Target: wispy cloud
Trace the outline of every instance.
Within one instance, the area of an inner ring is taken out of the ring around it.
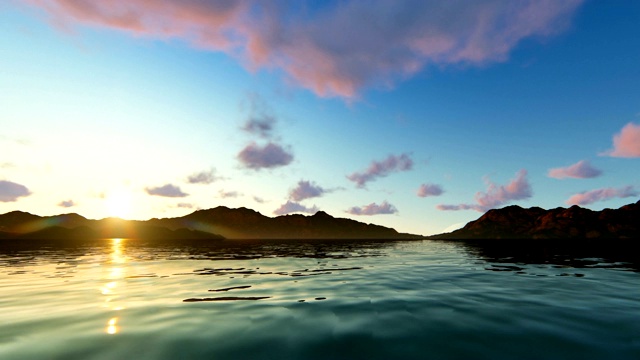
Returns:
[[[411,170],[413,166],[413,161],[408,154],[402,154],[398,156],[394,155],[390,155],[385,159],[381,161],[373,161],[366,170],[359,172],[355,172],[347,176],[349,180],[357,184],[357,187],[363,188],[367,183],[380,177],[384,177],[393,172],[398,172]]]
[[[5,180],[0,180],[0,202],[13,202],[17,201],[21,197],[25,197],[31,195],[31,193],[28,188],[23,185],[9,181]]]
[[[76,203],[72,200],[64,200],[66,201],[62,201],[56,205],[58,205],[60,207],[68,208],[71,207],[76,206]]]
[[[487,185],[487,192],[477,192],[475,195],[476,204],[460,204],[454,205],[440,204],[435,207],[439,210],[475,210],[480,212],[484,212],[502,205],[514,200],[521,200],[530,198],[532,195],[531,187],[527,179],[527,171],[524,168],[517,173],[515,178],[510,181],[507,185],[498,185],[485,178]]]
[[[369,215],[390,214],[394,214],[398,212],[395,206],[391,205],[387,201],[383,201],[381,204],[371,203],[362,207],[358,206],[353,207],[349,208],[346,212],[353,215]]]
[[[248,133],[268,140],[268,143],[262,145],[252,142],[247,145],[238,153],[237,158],[245,168],[257,170],[285,166],[291,163],[294,157],[292,151],[275,142],[274,135],[276,120],[268,106],[260,96],[255,93],[251,93],[241,105],[249,104],[249,117],[241,129]]]
[[[598,169],[593,167],[587,160],[581,160],[575,164],[565,167],[553,168],[548,171],[548,176],[552,178],[560,179],[569,178],[576,178],[580,179],[593,178],[601,175],[602,171]]]
[[[144,188],[149,195],[165,197],[185,197],[189,195],[181,191],[180,187],[170,184],[166,184],[159,187],[150,187]]]
[[[193,204],[189,203],[179,203],[175,206],[178,208],[184,208],[191,209],[195,207]]]
[[[236,198],[242,195],[242,194],[236,191],[229,191],[219,190],[218,193],[219,197],[222,198]]]
[[[633,186],[626,186],[618,189],[614,188],[605,188],[597,189],[576,194],[570,197],[565,203],[569,205],[587,205],[595,202],[608,200],[615,198],[622,198],[638,196],[640,194],[634,188]]]
[[[244,131],[250,134],[258,136],[267,139],[273,138],[276,122],[276,118],[273,114],[273,112],[261,96],[256,93],[250,93],[242,104],[248,104],[248,116],[241,128]]]
[[[276,215],[282,215],[301,212],[304,213],[308,213],[312,214],[317,212],[318,208],[314,205],[314,206],[310,208],[298,203],[289,200],[273,212]]]
[[[444,191],[440,185],[435,184],[431,184],[425,183],[426,184],[421,184],[417,191],[417,196],[420,197],[438,196],[444,193]]]
[[[258,170],[265,168],[272,168],[285,166],[291,163],[294,157],[290,150],[285,150],[281,145],[270,142],[264,146],[261,146],[252,142],[243,149],[240,152],[237,156],[238,160],[246,167],[251,169]]]
[[[444,2],[419,0],[389,1],[384,0],[331,2],[318,11],[308,2],[293,6],[286,2],[250,0],[241,1],[159,0],[132,0],[117,3],[101,1],[51,0],[28,0],[29,5],[44,8],[58,27],[86,26],[116,29],[134,36],[161,39],[179,39],[197,48],[213,51],[222,51],[238,57],[250,68],[280,68],[290,80],[320,96],[354,97],[365,86],[391,87],[398,79],[410,77],[427,66],[452,64],[479,65],[506,60],[512,50],[524,39],[552,36],[565,28],[582,0],[494,1],[472,1],[452,0]]]
[[[260,117],[252,117],[247,120],[242,127],[242,131],[243,130],[251,134],[260,136],[264,138],[271,138],[275,123],[275,118],[268,116],[262,116]]]
[[[195,173],[191,175],[187,178],[188,183],[193,184],[209,184],[219,180],[224,179],[221,177],[216,175],[215,169],[211,169],[211,170]]]
[[[257,203],[262,204],[266,202],[263,198],[257,196],[253,196],[253,200]]]
[[[605,152],[602,155],[614,157],[633,158],[640,157],[640,125],[629,123],[624,126],[620,132],[613,137],[613,149]]]
[[[328,191],[313,182],[308,181],[304,180],[300,180],[295,188],[290,191],[289,198],[297,202],[310,198],[319,197]]]

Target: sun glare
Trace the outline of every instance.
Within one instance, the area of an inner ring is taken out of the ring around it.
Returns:
[[[110,192],[106,195],[105,202],[107,215],[110,217],[116,217],[126,219],[131,215],[132,205],[131,193],[123,190],[118,190],[116,191]]]

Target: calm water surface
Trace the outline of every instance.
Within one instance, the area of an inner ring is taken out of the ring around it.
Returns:
[[[530,244],[514,247],[499,243],[480,244],[427,241],[399,242],[323,242],[319,241],[257,242],[244,241],[151,243],[125,239],[112,239],[97,242],[61,245],[52,242],[0,243],[0,359],[325,359],[529,359],[546,358],[569,359],[640,359],[640,265],[636,251],[611,251]]]

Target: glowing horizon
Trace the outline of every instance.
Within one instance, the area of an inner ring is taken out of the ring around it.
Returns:
[[[104,3],[99,1],[33,0],[6,4],[0,13],[0,55],[3,60],[0,88],[6,96],[0,111],[4,131],[0,138],[0,214],[18,209],[44,216],[72,212],[94,219],[117,217],[134,220],[182,216],[197,210],[219,206],[252,208],[267,216],[325,211],[333,216],[380,224],[402,232],[430,235],[475,219],[485,210],[512,204],[549,208],[579,204],[593,209],[616,208],[640,197],[640,117],[637,63],[640,53],[635,25],[640,9],[637,3],[613,4],[575,0],[522,2],[480,1],[450,1],[445,7],[429,1],[303,2],[294,7],[251,0],[227,3],[188,0],[178,3],[168,0]]]

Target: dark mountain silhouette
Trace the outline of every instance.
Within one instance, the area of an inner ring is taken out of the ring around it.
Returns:
[[[220,239],[224,238],[237,239],[419,239],[423,236],[399,233],[393,229],[373,224],[367,224],[344,218],[335,218],[321,211],[312,216],[296,215],[288,215],[271,218],[249,209],[244,208],[232,209],[223,206],[211,209],[199,210],[183,217],[174,218],[152,219],[145,221],[124,220],[116,218],[110,218],[99,220],[90,220],[76,214],[66,214],[54,216],[42,217],[19,211],[15,211],[0,215],[0,238],[40,239],[122,238],[173,239]]]
[[[286,215],[273,218],[265,216],[256,211],[245,208],[232,209],[222,206],[211,209],[199,210],[180,218],[164,219],[150,219],[148,224],[167,226],[169,229],[183,227],[216,233],[228,238],[245,239],[419,239],[423,236],[399,233],[394,229],[372,224],[367,224],[344,218],[335,218],[320,210],[312,216],[296,215]]]
[[[430,236],[429,239],[628,239],[640,237],[640,201],[632,204],[626,205],[618,209],[605,209],[601,211],[593,211],[575,205],[569,208],[558,208],[547,210],[537,207],[525,209],[518,206],[509,206],[504,208],[490,210],[475,221],[470,222],[461,229],[448,233]]]

